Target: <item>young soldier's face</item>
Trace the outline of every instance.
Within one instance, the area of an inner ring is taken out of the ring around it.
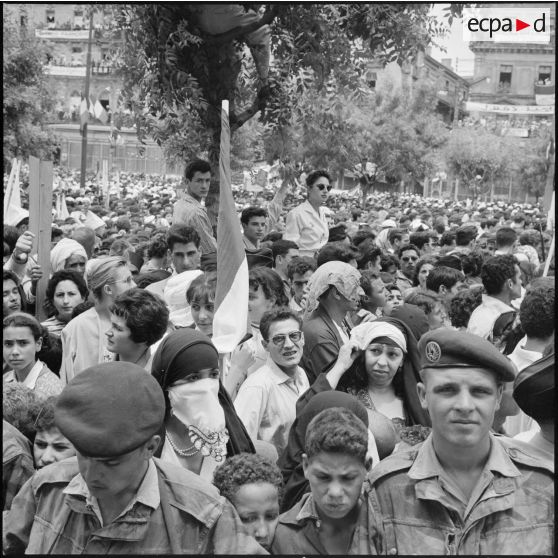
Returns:
[[[441,370],[424,370],[422,374],[423,382],[419,383],[417,388],[422,407],[429,412],[432,422],[433,439],[447,448],[476,447],[485,440],[494,420],[495,411],[499,408],[503,390],[502,386],[498,386],[494,374],[481,368],[449,368]]]
[[[340,519],[346,517],[357,505],[367,471],[365,464],[353,455],[327,452],[322,452],[309,459],[304,453],[302,462],[305,477],[309,482],[314,501],[321,515],[331,519]]]

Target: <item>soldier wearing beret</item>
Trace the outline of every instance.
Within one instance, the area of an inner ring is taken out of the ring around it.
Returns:
[[[152,458],[160,442],[159,433],[165,414],[164,395],[157,381],[136,364],[116,362],[91,367],[71,380],[60,395],[55,410],[55,424],[76,448],[77,456],[45,467],[28,480],[14,499],[10,510],[3,521],[3,553],[11,554],[143,554],[265,553],[245,531],[236,512],[214,487],[190,471]]]
[[[384,459],[369,475],[371,490],[369,495],[370,519],[369,531],[376,541],[378,554],[478,554],[552,554],[554,528],[553,463],[539,454],[528,451],[530,446],[490,432],[496,410],[500,404],[505,382],[514,380],[515,366],[489,342],[471,334],[441,328],[424,334],[418,345],[421,360],[420,381],[417,388],[421,404],[429,413],[432,423],[432,432],[425,442]]]

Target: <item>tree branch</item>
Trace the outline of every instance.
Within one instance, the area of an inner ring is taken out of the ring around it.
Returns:
[[[270,8],[268,8],[262,17],[258,20],[249,24],[235,28],[223,33],[206,37],[207,42],[213,45],[221,45],[227,42],[229,42],[253,32],[265,25],[270,24],[277,15],[279,10],[277,3]]]
[[[231,117],[231,124],[230,122],[231,131],[235,131],[251,118],[259,111],[265,109],[265,100],[270,96],[270,91],[268,87],[263,87],[258,93],[252,104],[248,108],[237,115],[233,114]]]

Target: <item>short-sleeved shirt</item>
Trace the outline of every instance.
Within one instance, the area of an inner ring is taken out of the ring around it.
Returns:
[[[307,200],[294,208],[287,214],[285,232],[282,239],[294,241],[299,247],[300,254],[304,256],[313,255],[322,247],[327,243],[329,235],[329,228],[324,207],[320,207],[318,213]]]

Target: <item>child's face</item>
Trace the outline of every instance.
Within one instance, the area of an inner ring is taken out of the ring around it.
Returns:
[[[397,289],[393,289],[388,291],[387,300],[383,311],[385,316],[390,316],[394,309],[402,305],[403,303],[403,298],[401,292]]]
[[[320,516],[332,519],[340,519],[346,517],[357,505],[367,471],[365,464],[353,455],[340,453],[322,452],[309,459],[304,453],[302,462],[305,477],[309,482],[311,491]]]
[[[279,500],[277,487],[268,482],[260,482],[258,483],[249,483],[241,486],[235,494],[233,499],[233,503],[237,511],[242,522],[250,535],[253,536],[260,545],[269,551],[273,540],[279,517]]]

